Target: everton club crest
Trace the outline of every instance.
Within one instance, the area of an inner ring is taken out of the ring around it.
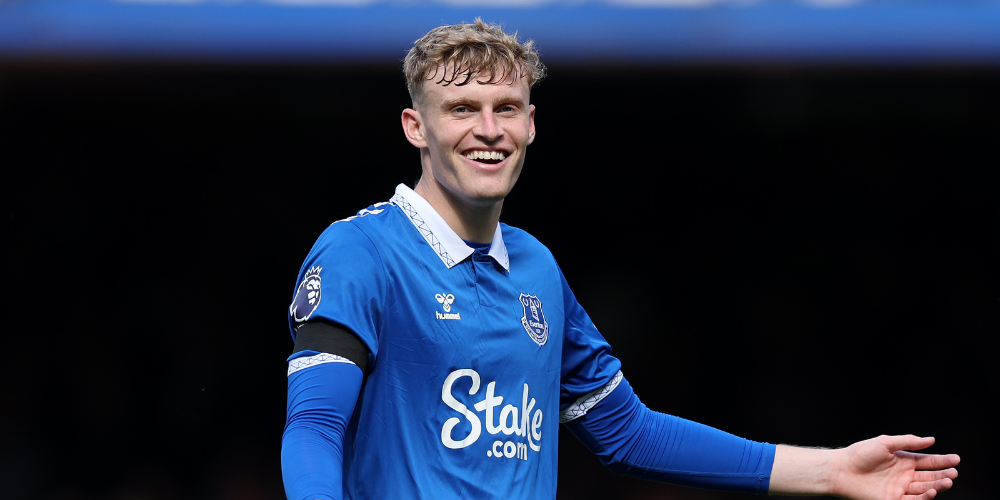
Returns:
[[[289,313],[296,322],[302,322],[308,320],[318,307],[320,303],[322,291],[320,273],[323,268],[312,266],[305,274],[297,290],[292,303],[289,307]]]
[[[521,322],[526,331],[529,335],[539,346],[543,346],[547,342],[548,336],[548,325],[545,319],[542,309],[542,303],[538,297],[521,293],[519,297],[519,300],[523,307],[524,313]]]

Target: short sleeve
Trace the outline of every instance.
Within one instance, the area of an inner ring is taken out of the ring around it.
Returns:
[[[322,319],[342,325],[356,334],[367,347],[372,358],[377,354],[378,338],[378,327],[381,322],[382,305],[386,288],[385,274],[378,251],[365,233],[350,220],[335,223],[328,227],[317,240],[300,269],[292,301],[288,309],[288,319],[293,340],[297,326],[311,320]]]
[[[611,348],[577,300],[560,269],[559,273],[563,290],[563,308],[565,315],[565,323],[562,357],[560,396],[560,410],[564,411],[569,407],[594,394],[600,394],[601,390],[612,385],[621,368],[621,362],[611,354]]]

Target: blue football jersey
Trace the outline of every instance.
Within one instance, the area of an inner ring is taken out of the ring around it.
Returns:
[[[500,223],[488,248],[472,249],[453,231],[427,201],[402,184],[389,202],[376,204],[328,227],[320,236],[302,266],[288,317],[293,337],[296,325],[320,318],[343,325],[358,335],[370,351],[369,370],[344,443],[344,495],[352,499],[442,499],[493,498],[555,499],[558,423],[580,416],[612,390],[620,378],[620,363],[573,295],[549,250],[526,232]]]

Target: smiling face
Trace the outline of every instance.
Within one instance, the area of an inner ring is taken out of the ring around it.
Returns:
[[[529,104],[529,87],[525,79],[514,76],[498,83],[479,83],[475,77],[463,85],[436,83],[439,79],[431,78],[424,82],[422,97],[413,109],[404,110],[402,119],[404,131],[410,143],[421,149],[422,175],[416,190],[448,220],[447,212],[466,213],[492,211],[498,217],[502,202],[516,182],[523,165],[526,147],[535,139],[534,106]]]

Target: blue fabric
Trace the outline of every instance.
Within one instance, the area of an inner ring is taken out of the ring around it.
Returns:
[[[362,371],[352,364],[332,363],[306,368],[290,375],[288,422],[283,442],[282,467],[290,500],[349,498],[354,500],[412,498],[415,494],[434,499],[555,499],[559,413],[577,414],[576,402],[610,383],[622,366],[575,297],[549,250],[526,232],[500,223],[501,240],[496,238],[488,252],[465,245],[424,200],[402,196],[409,191],[398,187],[393,202],[375,205],[329,227],[317,241],[303,265],[289,313],[289,327],[320,317],[352,329],[370,350],[371,369],[362,389]],[[766,491],[775,447],[749,441],[696,423],[650,411],[638,401],[627,382],[623,382],[598,405],[568,425],[612,470],[643,478],[708,488],[761,492]]]
[[[290,331],[294,340],[296,326],[307,321],[321,318],[345,327],[357,335],[369,350],[369,367],[380,350],[377,332],[382,321],[381,314],[384,298],[387,292],[387,285],[379,252],[360,228],[349,219],[330,225],[317,240],[300,270],[298,280],[300,284],[295,293],[288,317]],[[373,206],[359,212],[359,217],[381,213],[384,209]]]
[[[281,466],[286,495],[289,500],[340,500],[342,496],[343,450],[344,435],[355,408],[364,375],[359,367],[351,363],[324,363],[297,371],[288,377],[287,419],[282,439]],[[318,354],[312,351],[301,351],[288,359]]]
[[[528,233],[500,223],[502,239],[494,241],[489,252],[467,246],[424,201],[406,199],[398,188],[392,203],[375,205],[331,226],[319,238],[302,267],[289,314],[289,327],[320,317],[350,328],[370,349],[372,368],[362,390],[360,368],[339,363],[314,366],[289,376],[289,419],[283,444],[283,471],[290,500],[348,498],[353,500],[411,498],[415,492],[434,499],[555,499],[559,413],[576,413],[575,402],[610,383],[622,366],[577,300],[550,252]],[[600,403],[568,426],[614,471],[639,477],[705,488],[766,492],[775,447],[749,441],[696,423],[650,411],[638,401],[627,382],[623,382]]]
[[[301,268],[289,313],[289,327],[318,317],[344,326],[359,336],[371,352],[369,372],[343,442],[343,495],[354,500],[411,499],[417,493],[431,499],[555,499],[560,408],[609,382],[621,367],[608,345],[572,295],[551,252],[528,233],[500,223],[501,240],[492,243],[489,252],[469,248],[428,206],[401,197],[399,188],[392,203],[374,205],[352,217],[332,224],[319,238]]]
[[[650,480],[708,489],[767,494],[775,450],[775,445],[747,440],[708,426],[663,413],[654,412],[641,403],[626,380],[622,380],[617,387],[583,416],[567,423],[567,428],[613,472]]]

